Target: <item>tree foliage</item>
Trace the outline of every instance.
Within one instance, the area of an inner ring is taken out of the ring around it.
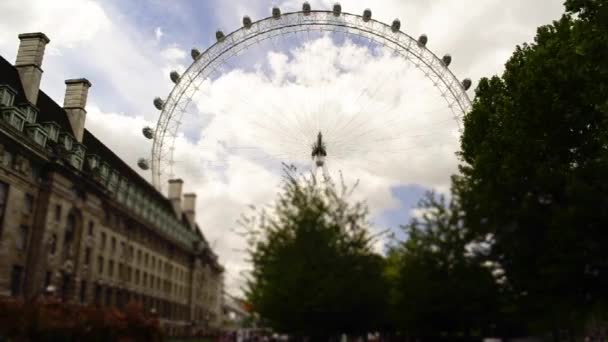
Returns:
[[[533,317],[547,317],[547,325],[568,325],[576,321],[583,322],[592,310],[606,310],[608,278],[608,115],[608,2],[604,0],[567,0],[566,5],[567,12],[560,20],[538,29],[534,43],[519,46],[506,64],[502,77],[483,78],[479,83],[472,111],[464,118],[465,127],[461,142],[462,174],[455,184],[458,195],[462,198],[466,224],[479,239],[492,239],[491,259],[505,269],[508,283],[517,292],[523,310]]]
[[[489,267],[485,267],[471,254],[467,232],[462,225],[462,217],[456,201],[452,198],[447,204],[444,197],[429,193],[420,201],[419,208],[423,213],[420,218],[415,218],[404,228],[408,238],[393,248],[391,254],[397,254],[397,271],[394,280],[394,302],[396,309],[394,314],[399,326],[404,333],[415,336],[438,336],[442,334],[468,334],[489,332],[493,324],[497,324],[499,289]]]
[[[339,189],[330,183],[318,184],[314,178],[308,178],[297,175],[294,168],[286,168],[283,186],[273,206],[268,210],[257,211],[243,221],[250,240],[250,252],[253,268],[248,285],[248,296],[256,312],[275,330],[324,339],[329,336],[345,332],[350,333],[373,331],[378,328],[384,315],[387,289],[383,275],[384,259],[373,251],[373,238],[368,231],[367,208],[363,203],[349,201],[352,190],[343,185]]]

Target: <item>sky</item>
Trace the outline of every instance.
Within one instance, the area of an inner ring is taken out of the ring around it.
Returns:
[[[342,34],[312,34],[265,41],[243,52],[200,83],[200,88],[182,120],[175,143],[175,176],[184,179],[184,192],[197,192],[197,221],[227,269],[226,290],[239,295],[247,265],[243,251],[245,244],[235,232],[237,218],[251,205],[261,206],[269,203],[277,192],[281,162],[295,163],[305,170],[310,167],[310,147],[318,131],[323,131],[329,150],[327,165],[333,180],[341,174],[349,185],[359,181],[354,196],[369,203],[374,232],[388,230],[403,238],[398,227],[417,215],[415,205],[425,191],[448,192],[451,174],[457,171],[458,123],[435,88],[414,65],[368,41]],[[141,135],[142,126],[155,127],[160,113],[151,105],[154,97],[166,98],[173,87],[168,75],[173,69],[181,73],[191,64],[190,49],[194,47],[202,51],[214,43],[216,29],[228,33],[239,28],[243,14],[255,20],[269,16],[273,5],[285,12],[298,11],[302,2],[291,0],[131,0],[1,0],[0,5],[0,55],[14,62],[19,42],[18,33],[43,31],[51,40],[44,58],[41,88],[61,105],[66,79],[85,77],[93,84],[89,94],[85,126],[148,180],[151,174],[136,167],[137,158],[149,157],[152,144]],[[399,17],[402,31],[415,38],[424,33],[429,37],[428,48],[440,56],[449,53],[453,59],[450,69],[459,79],[472,78],[474,88],[480,78],[500,74],[516,45],[532,41],[537,27],[558,19],[563,11],[562,0],[411,0],[341,1],[343,11],[358,14],[371,7],[375,19],[388,23]],[[333,1],[312,0],[312,9],[331,9]]]

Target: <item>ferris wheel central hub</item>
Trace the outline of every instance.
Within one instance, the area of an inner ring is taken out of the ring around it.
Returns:
[[[327,152],[325,143],[323,141],[323,136],[320,130],[317,136],[317,140],[313,143],[311,156],[317,167],[323,167],[324,165],[326,155],[327,157]]]

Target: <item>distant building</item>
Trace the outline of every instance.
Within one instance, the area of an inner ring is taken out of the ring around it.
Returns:
[[[39,89],[44,51],[49,39],[42,33],[19,34],[20,43],[15,66],[0,57],[0,295],[29,297],[41,294],[46,289],[56,289],[57,295],[70,302],[121,307],[130,301],[138,301],[148,310],[157,312],[163,323],[171,333],[218,328],[222,321],[223,269],[195,221],[195,194],[182,194],[182,180],[170,180],[168,198],[159,192],[85,128],[87,93],[92,84],[85,79],[67,80],[63,108]],[[116,127],[116,137],[120,140],[120,127]]]

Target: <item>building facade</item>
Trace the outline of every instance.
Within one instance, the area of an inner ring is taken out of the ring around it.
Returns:
[[[63,301],[121,307],[130,301],[138,301],[146,309],[157,313],[170,332],[218,329],[222,319],[223,269],[195,221],[195,193],[182,194],[183,182],[178,179],[169,181],[168,198],[158,191],[85,128],[87,94],[92,84],[85,79],[67,80],[64,104],[60,106],[39,89],[44,51],[49,39],[42,33],[19,34],[20,45],[14,66],[0,55],[0,296],[32,297],[54,288]],[[120,126],[115,134],[120,137]]]

